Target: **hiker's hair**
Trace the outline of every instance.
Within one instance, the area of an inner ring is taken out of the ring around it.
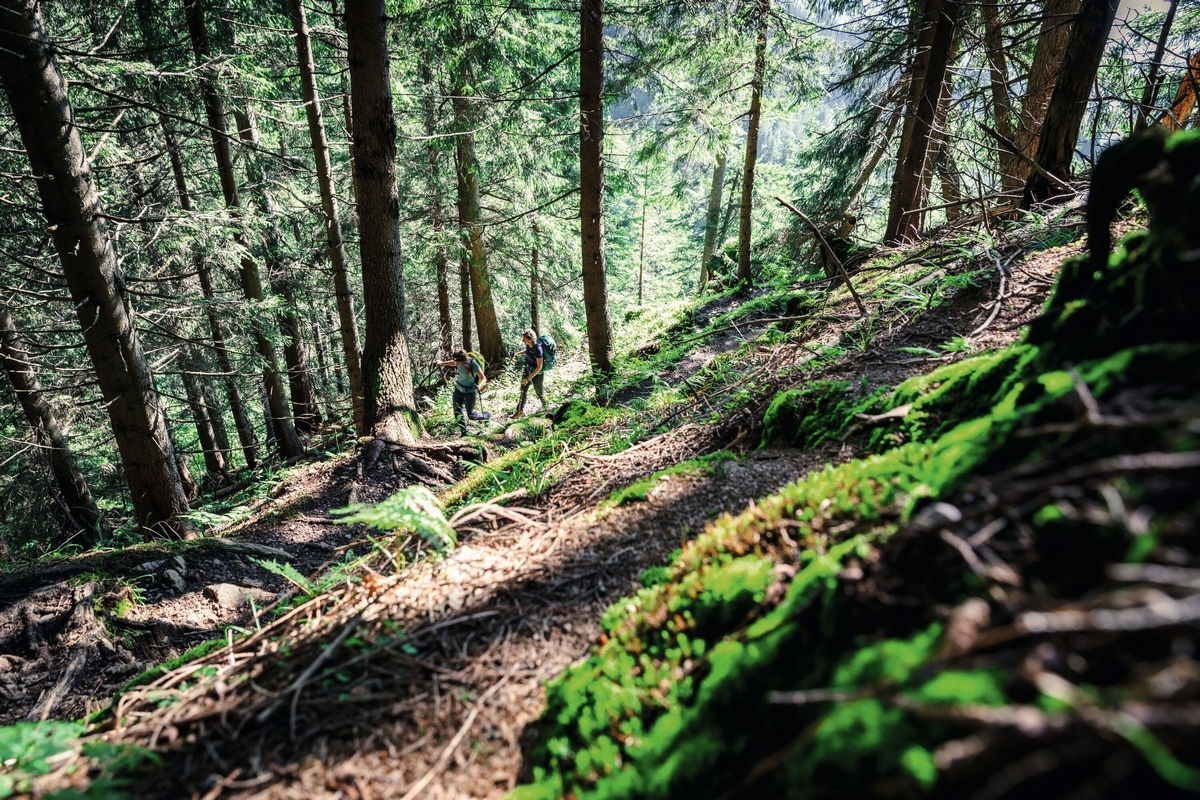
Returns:
[[[522,334],[523,338],[526,338],[532,341],[536,342],[537,338],[537,333],[531,328],[527,328]]]
[[[451,356],[454,361],[464,364],[469,364],[469,354],[462,348],[458,348],[451,353]]]

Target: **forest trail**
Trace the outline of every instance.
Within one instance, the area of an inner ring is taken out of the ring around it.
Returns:
[[[865,388],[889,385],[966,355],[966,350],[940,351],[938,344],[969,335],[977,351],[1012,342],[1041,308],[1061,260],[1079,246],[1024,254],[1019,245],[957,270],[991,268],[989,285],[962,288],[934,310],[880,305],[872,317],[861,321],[842,290],[822,313],[845,320],[820,327],[820,335],[802,343],[760,344],[722,385],[689,391],[693,399],[657,423],[669,429],[611,455],[593,455],[589,446],[561,456],[580,465],[535,497],[511,497],[503,507],[485,502],[460,523],[460,545],[443,559],[418,560],[401,570],[383,569],[395,553],[376,553],[376,571],[346,576],[268,624],[243,608],[222,607],[196,587],[218,581],[277,594],[297,587],[230,547],[198,543],[180,593],[156,582],[153,596],[134,611],[155,638],[141,658],[95,659],[54,714],[77,717],[126,681],[133,665],[211,638],[231,623],[259,630],[123,693],[105,741],[152,747],[163,760],[147,770],[142,797],[499,797],[514,786],[520,770],[522,733],[543,709],[543,683],[589,652],[605,608],[640,588],[639,578],[721,513],[735,513],[811,471],[856,456],[847,446],[804,451],[777,445],[758,450],[764,408],[777,391],[793,386],[818,347],[842,343],[846,355],[804,379],[847,379]],[[334,525],[328,511],[351,500],[379,501],[404,482],[404,466],[385,457],[363,472],[356,457],[305,466],[254,507],[252,517],[218,532],[221,537],[287,552],[299,573],[313,576],[365,541],[362,527]],[[704,341],[663,377],[682,384],[717,355],[761,334],[752,317]],[[34,617],[61,617],[71,605],[61,566],[39,586],[28,574],[20,590]],[[31,658],[26,661],[24,704],[10,706],[17,720],[62,667]],[[159,558],[149,548],[99,566],[93,558],[74,571],[136,572]],[[737,388],[750,394],[739,410],[712,420],[721,394]],[[732,457],[639,483],[658,472],[720,450]],[[725,297],[693,315],[693,331],[712,320],[729,302]],[[29,613],[7,617],[9,626],[28,625]],[[10,678],[4,688],[15,700],[18,683]],[[640,485],[620,503],[614,492]]]

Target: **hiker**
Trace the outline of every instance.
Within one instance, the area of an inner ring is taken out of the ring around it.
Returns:
[[[476,415],[475,408],[479,391],[486,385],[487,380],[480,363],[463,348],[452,351],[452,360],[437,363],[441,367],[456,367],[456,380],[452,398],[453,413],[463,436],[467,433],[467,421],[481,419],[484,415]]]
[[[529,387],[531,383],[539,400],[544,406],[545,402],[543,394],[544,380],[544,368],[546,357],[545,347],[533,329],[526,329],[522,334],[522,339],[525,346],[524,353],[524,367],[519,401],[513,419],[521,418],[524,414],[524,409]]]

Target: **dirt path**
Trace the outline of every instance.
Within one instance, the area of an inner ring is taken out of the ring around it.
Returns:
[[[709,425],[689,421],[710,415],[716,396],[697,399],[672,416],[675,428],[613,456],[581,457],[583,465],[538,498],[482,510],[460,546],[445,558],[420,561],[392,575],[369,573],[296,608],[243,641],[129,693],[118,704],[119,723],[106,739],[153,746],[163,757],[139,797],[498,797],[518,780],[521,735],[542,710],[542,684],[589,651],[605,607],[637,590],[642,571],[665,563],[670,553],[722,512],[734,513],[815,468],[855,455],[846,448],[807,452],[785,449],[756,450],[763,406],[774,392],[796,380],[787,370],[811,358],[817,344],[846,343],[847,357],[817,377],[849,377],[875,385],[890,384],[966,354],[934,349],[950,338],[972,334],[977,347],[996,347],[1013,340],[1040,308],[1063,252],[1008,265],[1003,282],[965,291],[931,312],[891,316],[865,339],[852,336],[858,321],[849,306],[829,310],[852,321],[822,329],[819,340],[760,347],[748,356],[742,374],[754,377],[754,400]],[[65,717],[85,711],[90,691],[102,697],[142,665],[217,634],[227,623],[256,627],[254,612],[221,606],[205,596],[203,587],[218,579],[276,595],[293,588],[286,579],[255,564],[249,554],[201,546],[188,561],[183,590],[163,584],[160,564],[138,614],[153,622],[146,653],[97,660],[96,673],[77,683],[78,696],[59,707]],[[386,458],[362,475],[351,458],[307,467],[256,509],[253,520],[227,530],[225,536],[286,551],[303,575],[342,556],[363,531],[331,524],[328,511],[352,499],[378,501],[411,479],[402,466]],[[612,492],[666,467],[725,447],[743,455],[712,475],[675,475],[662,479],[644,500],[613,507],[598,504]],[[16,693],[17,680],[35,678],[33,649],[0,645],[0,692]],[[19,591],[21,601],[48,617],[55,612],[30,577],[0,581],[0,592]],[[95,558],[77,564],[77,573],[129,569],[157,560],[159,553],[149,548],[98,566]],[[0,642],[21,643],[29,615],[0,611]],[[707,360],[738,345],[743,332],[719,334],[703,347]],[[708,363],[694,356],[670,374],[681,381]],[[212,668],[217,681],[190,681],[197,671]],[[898,347],[927,348],[925,356],[899,354]],[[290,667],[272,667],[273,653]]]

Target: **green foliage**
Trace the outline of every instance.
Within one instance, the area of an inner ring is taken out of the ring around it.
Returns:
[[[127,775],[138,766],[158,760],[158,756],[147,749],[124,745],[115,746],[101,741],[79,742],[85,731],[85,725],[75,722],[46,721],[22,723],[0,728],[0,798],[35,795],[62,800],[77,798],[84,800],[115,800],[136,796],[132,789],[135,781]],[[70,770],[87,769],[90,774],[86,789],[64,789],[44,794],[34,790],[37,780],[55,769],[56,762],[76,752],[82,754],[84,763],[73,765]]]
[[[423,486],[411,486],[403,488],[385,500],[372,505],[360,504],[330,511],[340,517],[339,522],[345,524],[360,522],[378,530],[393,534],[412,533],[417,534],[441,554],[454,548],[457,543],[457,534],[447,521],[440,502]]]

